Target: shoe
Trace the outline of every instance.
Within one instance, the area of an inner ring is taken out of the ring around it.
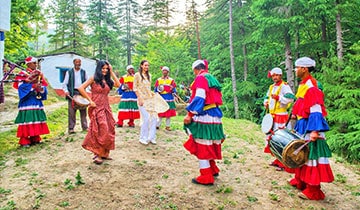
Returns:
[[[102,158],[98,158],[100,157],[96,155],[93,157],[93,162],[98,165],[101,165],[103,162]]]
[[[214,177],[218,177],[219,175],[219,173],[217,173],[213,174]]]
[[[123,125],[116,124],[116,127],[120,128],[118,127],[123,127]]]
[[[136,126],[134,125],[129,125],[130,128],[134,128]]]
[[[276,171],[284,171],[284,168],[280,167],[276,167]]]
[[[28,144],[24,145],[21,145],[21,147],[25,148],[29,148],[31,146]]]
[[[151,140],[150,143],[156,145],[156,143],[157,145],[156,140]]]
[[[158,125],[156,128],[157,129],[159,129]]]
[[[169,127],[164,128],[168,131],[171,131],[171,128]]]
[[[75,131],[73,130],[69,130],[68,133],[71,134],[75,134]]]
[[[141,140],[139,140],[140,143],[144,145],[148,145],[148,142]]]

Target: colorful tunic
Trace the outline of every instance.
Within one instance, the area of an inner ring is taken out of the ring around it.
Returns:
[[[40,141],[39,135],[48,134],[50,133],[46,121],[46,115],[44,110],[44,106],[42,101],[47,99],[47,83],[43,78],[42,80],[43,93],[36,91],[35,86],[38,84],[34,84],[22,82],[17,82],[13,84],[14,88],[18,89],[18,94],[20,99],[18,106],[19,111],[14,123],[18,124],[17,137],[20,137],[20,144],[23,145],[35,142],[25,141],[21,138],[37,137],[37,142]],[[19,74],[25,76],[19,76],[14,79],[21,80],[26,78],[27,73],[23,71]],[[26,69],[30,72],[33,71],[30,69]]]
[[[133,86],[134,76],[132,75],[125,75],[120,78],[120,81],[121,85],[118,90],[119,95],[121,95],[121,100],[118,106],[119,110],[118,115],[118,120],[121,121],[128,119],[130,120],[139,119],[140,115],[137,103],[137,97],[134,91],[133,90]]]
[[[310,151],[308,162],[300,168],[295,169],[295,176],[307,184],[312,185],[320,185],[320,182],[332,182],[334,179],[332,171],[330,167],[328,158],[331,157],[331,152],[327,143],[326,142],[324,132],[330,130],[325,118],[327,114],[324,104],[324,93],[318,88],[317,81],[311,76],[307,77],[300,84],[296,95],[297,99],[293,108],[293,114],[296,115],[298,120],[296,124],[295,129],[299,134],[303,135],[305,140],[309,140],[311,131],[318,131],[321,138],[308,144]]]
[[[264,105],[267,101],[268,105],[269,111],[273,118],[273,124],[272,131],[274,131],[280,128],[285,128],[285,126],[289,116],[287,110],[290,104],[293,100],[294,95],[290,87],[287,83],[283,81],[279,81],[278,83],[270,85],[270,86],[267,92],[267,97],[264,101]],[[266,142],[266,146],[264,150],[265,153],[270,153],[270,149],[268,143],[268,141],[264,141]],[[271,97],[271,95],[275,95],[279,97],[279,100],[276,100]]]
[[[173,93],[177,94],[176,93],[176,84],[173,78],[167,77],[166,78],[160,77],[162,78],[158,78],[155,83],[155,92],[159,92],[159,93],[162,97],[168,104],[169,105],[169,109],[165,112],[161,113],[158,114],[159,117],[165,118],[169,118],[175,116],[176,116],[176,108]],[[163,91],[160,91],[159,88],[160,85],[163,86]]]
[[[101,157],[108,157],[110,150],[115,150],[115,121],[113,117],[108,98],[108,94],[110,90],[109,86],[104,82],[105,86],[103,89],[98,83],[93,82],[91,85],[91,98],[95,103],[97,107],[88,107],[88,114],[90,119],[90,123],[87,134],[83,142],[82,147],[87,150],[88,150]]]
[[[203,69],[196,77],[192,85],[191,84],[192,95],[190,99],[190,103],[186,108],[192,117],[192,122],[184,126],[189,135],[189,139],[184,144],[184,146],[190,153],[195,155],[199,159],[207,160],[218,159],[222,159],[221,148],[222,142],[225,138],[221,119],[223,115],[219,106],[222,105],[222,96],[220,83],[210,74]]]

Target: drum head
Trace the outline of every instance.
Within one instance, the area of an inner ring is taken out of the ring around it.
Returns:
[[[90,104],[90,102],[85,98],[80,95],[74,95],[73,98],[74,102],[79,105],[82,106],[86,106]]]
[[[305,140],[293,140],[293,141],[289,143],[283,151],[282,155],[283,159],[282,162],[283,160],[284,165],[285,165],[290,168],[298,168],[305,164],[307,162],[309,154],[309,149],[307,145],[301,149],[297,155],[294,154],[295,150],[296,150],[304,144],[306,143]]]
[[[271,114],[266,114],[263,118],[261,125],[261,129],[263,133],[268,134],[271,130],[273,126],[273,118]]]

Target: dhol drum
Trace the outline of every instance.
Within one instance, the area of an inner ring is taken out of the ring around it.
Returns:
[[[90,106],[90,102],[85,98],[80,95],[74,95],[72,98],[74,102],[74,108],[76,109],[83,110],[81,109],[86,109],[89,104]]]
[[[273,125],[273,118],[271,114],[269,113],[265,115],[262,120],[261,127],[262,132],[266,134],[269,134],[272,129]]]
[[[300,136],[293,132],[287,129],[277,129],[271,137],[269,143],[270,149],[273,155],[287,167],[290,168],[299,168],[307,162],[309,153],[309,149],[307,145],[303,146],[306,142],[305,140],[302,140]],[[302,147],[300,151],[296,150],[301,147]]]

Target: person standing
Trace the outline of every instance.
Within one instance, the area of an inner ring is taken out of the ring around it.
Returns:
[[[296,70],[296,76],[301,79],[296,95],[297,99],[292,110],[292,117],[297,118],[295,129],[298,133],[304,136],[305,141],[311,141],[308,145],[310,153],[309,154],[308,161],[301,167],[295,169],[295,177],[289,181],[291,185],[301,190],[298,196],[304,199],[317,200],[322,200],[325,198],[325,194],[321,190],[320,182],[332,182],[334,178],[329,162],[329,157],[331,157],[331,152],[325,138],[325,132],[329,130],[329,126],[325,119],[327,114],[324,102],[324,94],[319,88],[317,80],[310,74],[315,70],[315,61],[307,57],[303,57],[296,60],[295,64]]]
[[[166,118],[166,125],[165,129],[168,131],[171,131],[170,125],[171,123],[171,119],[169,118],[176,116],[176,108],[173,94],[176,94],[176,84],[174,79],[170,77],[169,76],[169,67],[165,66],[161,67],[163,76],[157,79],[155,83],[155,92],[158,92],[163,99],[168,103],[169,107],[169,108],[166,112],[160,113],[158,114],[159,120],[158,118],[156,129],[157,127],[158,130],[162,123],[162,118]]]
[[[66,72],[65,77],[63,83],[63,89],[65,93],[65,95],[68,101],[68,133],[71,134],[75,133],[74,128],[76,124],[76,111],[78,110],[75,105],[74,107],[74,102],[72,99],[75,95],[79,95],[78,87],[85,82],[88,78],[85,70],[81,68],[81,59],[77,58],[76,57],[73,61],[74,67],[68,71]],[[81,122],[81,126],[83,131],[87,131],[88,127],[86,116],[87,112],[86,108],[82,108],[84,109],[79,109]]]
[[[197,157],[199,161],[200,175],[192,180],[192,183],[204,185],[212,185],[214,182],[214,176],[218,176],[220,171],[215,162],[216,159],[222,159],[221,145],[225,138],[221,119],[223,115],[220,107],[222,104],[222,99],[221,86],[217,79],[208,72],[207,64],[207,60],[197,60],[191,65],[195,75],[195,78],[191,86],[192,93],[189,105],[185,108],[188,112],[184,119],[184,127],[189,135],[188,139],[184,144],[185,149]]]
[[[26,71],[21,71],[15,79],[21,81],[13,83],[13,87],[17,89],[20,100],[18,106],[19,111],[15,120],[15,123],[18,124],[17,135],[20,138],[19,141],[20,146],[24,147],[28,147],[32,145],[40,143],[41,139],[40,135],[49,134],[50,132],[47,125],[46,120],[46,115],[42,101],[47,99],[47,83],[42,73],[37,68],[38,59],[30,56],[25,59],[25,62],[27,66]]]
[[[264,106],[269,112],[273,118],[273,125],[271,130],[274,131],[278,129],[282,129],[285,128],[287,122],[289,117],[287,110],[289,106],[293,101],[294,95],[290,87],[287,83],[282,80],[282,70],[277,67],[272,69],[269,73],[269,75],[272,79],[274,83],[270,85],[266,95],[267,96],[264,101]],[[270,165],[275,166],[277,171],[281,171],[285,169],[285,167],[279,160],[275,159]],[[270,139],[271,135],[267,135],[266,140],[266,146],[264,150],[265,153],[271,153],[268,142]]]
[[[134,76],[134,87],[133,87],[138,99],[138,105],[140,113],[141,125],[140,132],[140,136],[139,143],[146,145],[149,143],[156,144],[156,131],[157,113],[153,107],[149,106],[145,106],[146,103],[152,99],[155,93],[151,91],[151,75],[149,72],[149,62],[146,60],[141,60],[139,70]]]
[[[107,61],[101,60],[97,64],[94,75],[92,76],[78,88],[78,90],[82,96],[89,100],[90,104],[88,111],[90,122],[89,128],[86,136],[82,144],[83,148],[92,152],[94,155],[93,159],[95,164],[102,164],[104,159],[112,159],[109,157],[110,151],[115,149],[115,120],[113,116],[108,97],[110,90],[114,87],[119,87],[120,83],[119,80],[113,71],[112,66]],[[90,86],[91,88],[91,97],[86,93],[85,89]]]
[[[128,126],[131,127],[135,127],[134,119],[139,119],[140,117],[139,109],[137,103],[137,97],[133,89],[134,75],[134,68],[131,64],[126,67],[128,73],[120,78],[120,82],[121,86],[118,90],[119,95],[121,95],[121,99],[119,104],[118,107],[119,108],[118,115],[117,127],[123,127],[123,121],[125,120],[129,120],[128,122]]]

